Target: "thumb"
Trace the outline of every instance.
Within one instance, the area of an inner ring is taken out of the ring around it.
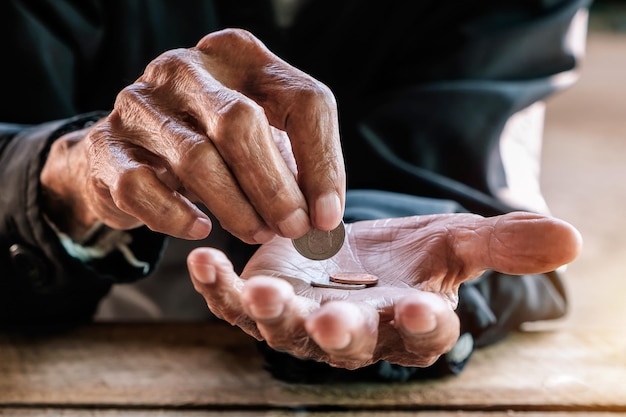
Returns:
[[[481,271],[489,269],[504,273],[516,275],[543,273],[551,271],[571,262],[577,258],[582,248],[582,238],[578,230],[565,221],[548,216],[523,212],[515,212],[488,218],[480,218],[472,232],[461,230],[455,238],[457,254],[472,271]]]

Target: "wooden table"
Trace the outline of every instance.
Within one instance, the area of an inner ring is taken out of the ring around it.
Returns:
[[[327,416],[407,416],[419,411],[421,416],[520,416],[605,415],[609,411],[626,413],[626,334],[622,332],[585,332],[559,331],[515,333],[503,343],[477,351],[463,375],[438,381],[391,384],[354,384],[302,385],[279,382],[268,374],[252,340],[238,329],[220,322],[213,323],[125,324],[95,324],[48,336],[0,335],[0,416],[211,416],[215,415],[242,416],[322,415]]]

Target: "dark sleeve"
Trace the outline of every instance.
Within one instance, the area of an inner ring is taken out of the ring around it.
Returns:
[[[123,260],[123,256],[117,251],[93,264],[85,264],[68,255],[55,233],[48,225],[41,210],[39,176],[50,145],[54,139],[69,131],[80,129],[103,116],[100,112],[34,126],[0,124],[0,179],[3,189],[0,206],[0,268],[3,272],[0,277],[0,325],[23,324],[39,325],[67,323],[90,319],[99,301],[106,294],[113,282],[120,280],[136,280],[150,272],[160,253],[164,240],[162,236],[140,228],[131,232],[133,239],[132,248],[137,257],[146,261],[152,266],[147,270],[135,268]]]

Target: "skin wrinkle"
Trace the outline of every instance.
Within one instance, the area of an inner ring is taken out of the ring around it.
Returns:
[[[121,210],[132,215],[132,214],[144,212],[156,213],[156,217],[163,217],[172,216],[172,211],[177,206],[165,206],[155,203],[152,198],[154,190],[153,186],[155,181],[159,181],[154,175],[153,171],[145,165],[138,164],[134,167],[126,170],[119,176],[119,180],[115,187],[111,187],[111,195],[117,207]],[[189,220],[186,228],[191,228],[194,219]],[[159,229],[154,225],[148,224],[149,227]],[[179,197],[178,193],[172,191],[172,193]],[[132,195],[133,199],[128,199],[128,195]],[[148,180],[148,176],[154,177]]]
[[[270,322],[261,320],[257,325],[259,331],[269,345],[279,350],[283,350],[295,342],[295,346],[302,346],[302,349],[296,349],[293,353],[305,355],[310,349],[311,339],[305,329],[302,320],[291,320],[295,317],[299,318],[304,317],[305,311],[294,311],[293,302],[280,318],[269,321]],[[271,331],[277,324],[283,331],[277,332]],[[298,339],[301,342],[297,343]],[[299,310],[297,306],[294,307]]]
[[[257,190],[261,189],[260,181],[263,180],[263,192],[265,200],[270,202],[273,205],[277,204],[282,205],[299,198],[299,195],[293,195],[292,188],[286,187],[283,179],[275,177],[272,171],[272,167],[284,163],[279,150],[275,148],[277,152],[272,154],[277,156],[274,161],[269,161],[265,159],[256,161],[255,169],[256,175],[251,177],[251,184],[249,188]],[[257,155],[262,154],[262,148],[256,140],[253,140],[238,144],[244,146],[240,152],[249,155]],[[239,158],[232,156],[226,160],[233,161],[229,165],[233,171],[246,170],[250,168],[248,162]],[[267,136],[272,135],[271,131],[267,131]],[[271,143],[268,146],[276,146]]]
[[[430,333],[416,338],[413,344],[420,347],[412,350],[407,350],[401,353],[394,353],[398,351],[393,347],[401,346],[405,346],[405,341],[400,335],[394,325],[385,326],[385,330],[379,332],[379,339],[380,343],[373,357],[375,358],[385,357],[386,360],[399,365],[426,367],[433,363],[446,349],[442,349],[438,344],[438,340],[432,339]],[[391,356],[388,352],[394,352]]]
[[[242,311],[240,299],[228,296],[232,293],[241,293],[244,284],[238,280],[233,280],[228,283],[222,283],[219,278],[215,284],[207,286],[199,286],[195,289],[206,296],[205,298],[219,299],[219,309],[214,309],[207,299],[207,305],[212,312],[218,317],[233,325],[237,325],[243,329],[249,334],[259,339],[260,333],[250,330],[251,328],[256,330],[256,324]],[[234,273],[232,266],[219,263],[215,265],[222,271],[216,270],[216,273],[229,275]]]
[[[219,154],[212,146],[205,143],[194,143],[192,148],[188,150],[175,172],[179,178],[195,178],[194,173],[203,172],[205,181],[212,184],[214,189],[220,190],[220,199],[217,201],[234,203],[232,201],[238,201],[238,197],[239,193],[243,193],[237,184],[233,184],[230,180],[230,176],[224,174],[224,172],[230,172],[230,169],[222,164]],[[189,189],[195,194],[210,208],[213,206],[212,201],[202,198],[191,184],[183,183],[185,187]]]
[[[226,84],[231,88],[240,90],[248,83],[248,79],[268,62],[277,59],[260,41],[247,31],[239,29],[226,29],[219,32],[207,35],[198,42],[195,48],[190,49],[200,51],[210,61],[218,61],[216,67],[211,69],[212,74],[217,74],[220,80],[227,80],[231,82]],[[253,67],[256,71],[247,71]],[[232,51],[238,51],[234,55]]]
[[[275,127],[270,125],[273,140],[281,156],[285,162],[287,166],[292,173],[295,180],[297,180],[298,168],[293,154],[290,140],[286,132]]]
[[[352,242],[350,231],[352,227],[351,223],[344,226],[346,230],[346,235],[349,238],[344,240],[344,245],[341,250],[349,254],[350,258],[357,267],[363,268],[363,270],[367,271],[367,268],[364,267],[360,260],[358,255],[355,250],[356,246]],[[337,264],[334,264],[338,271],[340,270]]]
[[[129,135],[125,138],[132,144],[143,143],[143,140],[146,136],[146,132],[152,134],[153,137],[159,137],[160,130],[153,128],[154,124],[160,125],[168,120],[168,117],[162,114],[154,99],[150,98],[150,92],[151,88],[142,83],[129,85],[119,93],[115,105],[115,116],[121,128],[132,132],[142,132],[139,136],[139,140],[135,139],[135,135]]]
[[[295,102],[294,98],[304,89],[309,88],[309,83],[305,83],[306,76],[295,77],[293,69],[288,69],[282,64],[274,62],[269,62],[260,69],[254,78],[248,78],[243,84],[243,90],[248,92],[253,99],[262,104],[268,104],[272,105],[281,104],[287,104],[287,108],[281,109],[279,113],[288,115],[291,114],[291,109]],[[267,93],[267,89],[260,88],[258,87],[270,84],[275,89],[280,89],[283,99],[279,100],[283,103],[277,103],[273,95]],[[286,120],[282,118],[282,123],[276,123],[277,127],[283,129],[288,125]],[[280,120],[273,120],[274,123]]]
[[[148,132],[153,132],[153,137],[167,138],[178,133],[173,131],[174,129],[181,131],[185,130],[183,126],[178,125],[171,119],[164,117],[158,117],[159,113],[153,110],[150,114],[155,116],[159,128]],[[176,154],[180,154],[178,150],[174,151],[176,147],[172,145],[172,141],[167,141],[167,146],[159,146],[152,149],[156,151],[161,150],[170,150],[173,152],[159,152],[160,156],[165,157],[166,162],[167,161],[177,160],[174,156]],[[128,146],[126,143],[134,136],[138,136],[135,134],[127,134],[124,141],[120,142],[120,146]],[[150,158],[152,163],[158,158]],[[145,136],[146,132],[142,132],[141,135]],[[188,133],[195,136],[193,131]],[[149,126],[151,123],[143,123]],[[155,144],[158,142],[151,141]],[[185,135],[188,137],[191,135]]]

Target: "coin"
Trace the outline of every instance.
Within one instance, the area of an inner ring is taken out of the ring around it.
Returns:
[[[335,289],[348,290],[358,290],[366,288],[367,286],[363,284],[345,284],[329,282],[327,283],[316,281],[310,281],[310,285],[314,287],[325,288]]]
[[[345,237],[345,229],[342,221],[338,227],[330,231],[323,231],[312,228],[306,234],[299,238],[291,240],[295,248],[301,255],[313,260],[322,260],[327,259],[335,255],[342,248]]]
[[[378,284],[378,277],[372,274],[362,273],[337,273],[330,275],[330,281],[335,283],[350,284],[362,284],[368,286],[372,286]]]

